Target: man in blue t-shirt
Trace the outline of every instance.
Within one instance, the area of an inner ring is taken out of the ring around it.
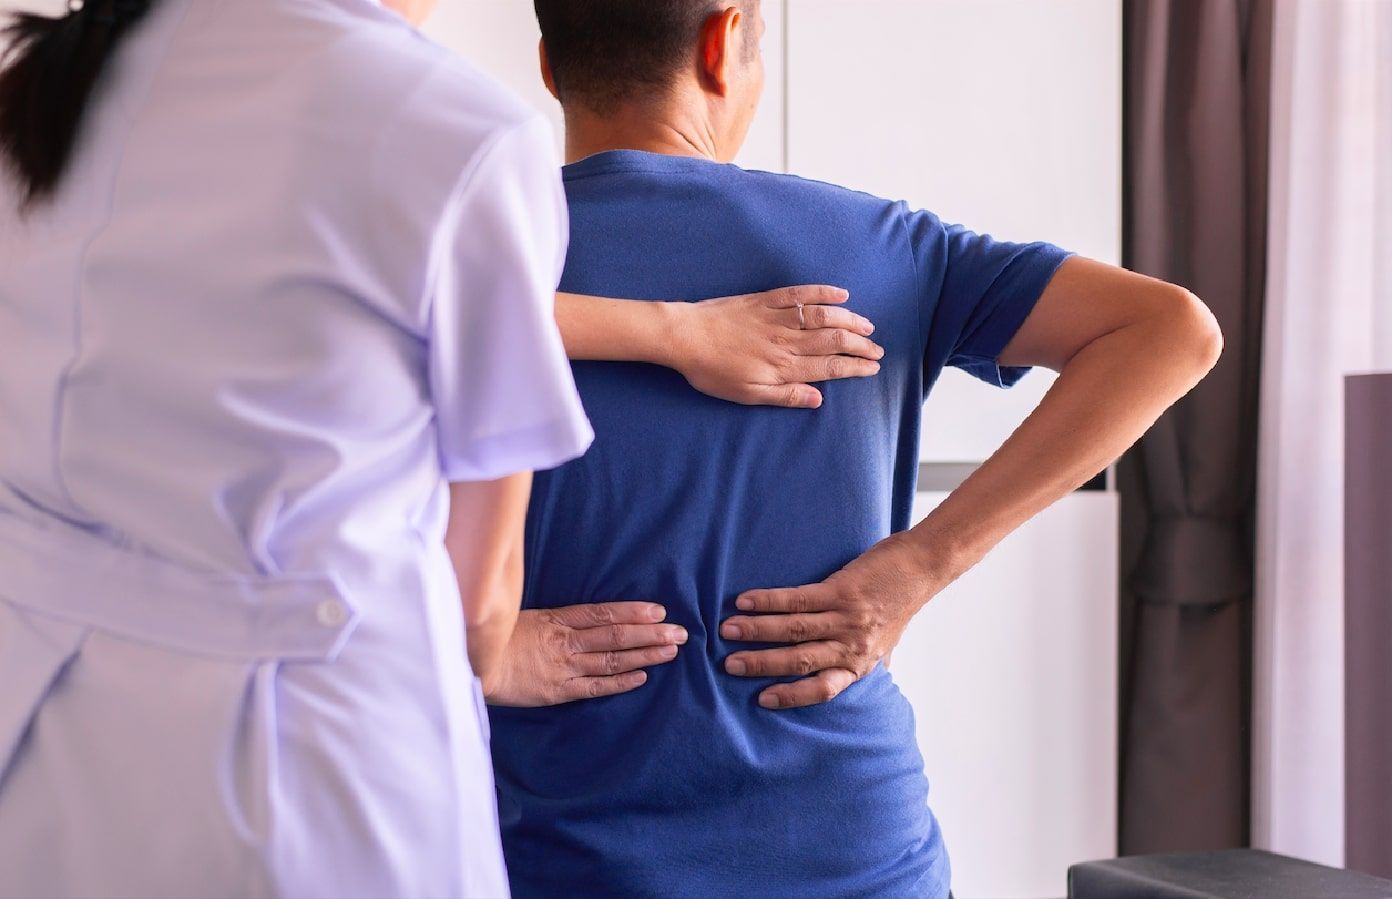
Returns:
[[[1221,340],[1209,312],[1185,290],[1068,254],[1050,244],[1007,244],[940,221],[934,214],[834,186],[731,166],[763,88],[758,0],[538,0],[547,80],[565,107],[572,241],[561,289],[598,295],[669,300],[674,313],[699,297],[740,294],[790,283],[834,284],[849,291],[848,308],[875,323],[873,352],[851,333],[824,330],[843,310],[788,307],[785,341],[802,347],[847,340],[840,373],[868,375],[823,383],[820,408],[746,408],[701,394],[674,371],[644,362],[575,362],[574,374],[597,437],[586,456],[536,478],[527,526],[524,609],[504,670],[485,687],[490,700],[501,823],[516,896],[728,897],[944,897],[950,886],[948,855],[931,811],[911,710],[882,663],[916,611],[1020,524],[1103,469],[1215,363]],[[909,531],[923,400],[946,364],[1007,387],[1035,364],[1062,372],[1044,403],[1005,446],[927,519]],[[672,341],[685,340],[681,315],[673,315]]]

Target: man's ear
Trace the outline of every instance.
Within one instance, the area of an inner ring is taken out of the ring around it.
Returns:
[[[538,51],[540,70],[542,79],[547,89],[553,97],[559,101],[559,97],[549,59],[543,39],[538,44]]]
[[[738,60],[737,37],[740,26],[744,25],[742,12],[737,7],[730,7],[708,18],[701,31],[699,50],[700,79],[704,89],[721,97],[728,97],[735,66]]]

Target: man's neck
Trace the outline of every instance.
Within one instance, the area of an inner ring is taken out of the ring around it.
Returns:
[[[720,159],[714,130],[699,116],[663,109],[623,107],[610,114],[600,115],[586,110],[566,109],[566,163],[572,163],[601,152],[620,149],[637,150],[666,155]]]

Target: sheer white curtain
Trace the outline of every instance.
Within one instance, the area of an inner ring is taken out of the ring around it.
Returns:
[[[1269,291],[1263,365],[1254,703],[1254,841],[1260,847],[1337,865],[1344,860],[1343,617],[1343,377],[1350,373],[1392,369],[1392,0],[1277,0],[1273,77]]]

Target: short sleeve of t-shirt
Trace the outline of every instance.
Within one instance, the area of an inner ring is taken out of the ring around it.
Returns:
[[[567,248],[568,220],[560,173],[548,125],[539,117],[511,127],[488,142],[463,177],[447,212],[432,261],[430,318],[427,332],[430,386],[437,417],[439,452],[444,476],[451,481],[486,480],[521,471],[553,467],[582,454],[594,437],[583,411],[554,318],[555,293]]]
[[[1060,265],[1072,254],[1048,243],[1020,244],[1000,241],[942,221],[927,211],[911,212],[903,208],[922,290],[921,302],[926,381],[931,383],[944,366],[954,366],[988,383],[1010,388],[1029,371],[1025,368],[1001,367],[998,358],[1027,318]]]

